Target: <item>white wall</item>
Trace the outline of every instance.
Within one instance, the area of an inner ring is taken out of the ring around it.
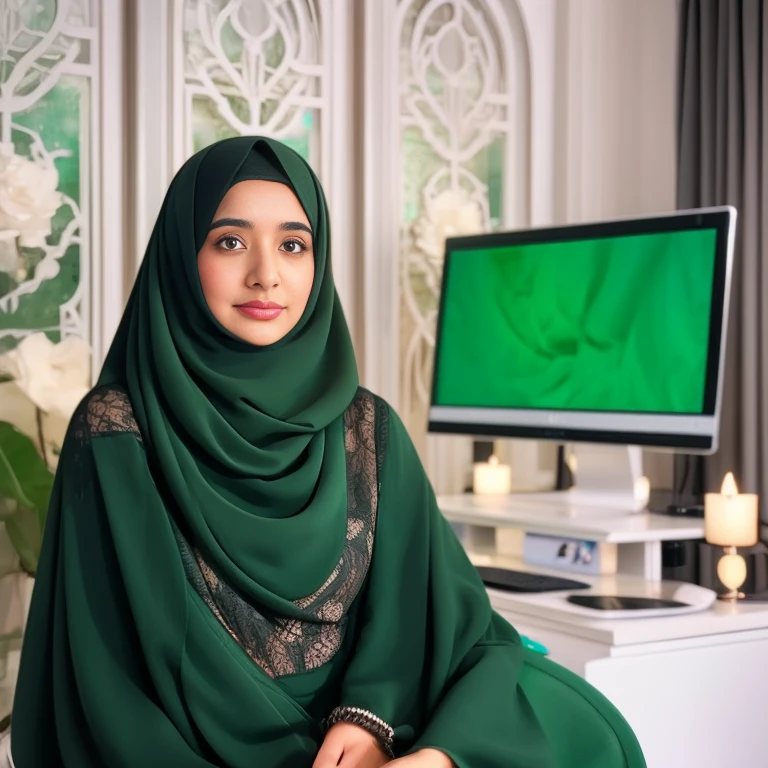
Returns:
[[[557,169],[564,183],[558,194],[558,212],[566,222],[663,211],[675,208],[676,162],[675,146],[678,37],[678,2],[668,0],[558,0],[560,40],[564,50],[559,51],[559,79],[564,88],[559,100],[563,116],[557,141],[565,149]]]
[[[556,103],[559,116],[555,141],[555,215],[557,222],[574,222],[669,211],[676,208],[676,131],[677,61],[679,45],[679,3],[675,0],[557,0],[558,46],[553,53],[558,69]],[[672,463],[669,454],[644,452],[644,468],[655,487],[671,487]]]

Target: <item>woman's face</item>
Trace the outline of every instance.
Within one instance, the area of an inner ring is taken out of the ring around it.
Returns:
[[[204,296],[213,315],[223,327],[244,341],[259,346],[271,345],[285,336],[296,326],[306,307],[314,280],[313,238],[309,222],[299,200],[288,186],[276,182],[247,179],[231,187],[218,207],[205,242],[198,254],[198,268]]]

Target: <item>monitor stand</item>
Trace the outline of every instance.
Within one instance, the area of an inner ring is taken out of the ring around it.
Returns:
[[[649,484],[642,471],[642,449],[637,446],[584,444],[580,443],[573,446],[575,484],[568,490],[556,492],[533,493],[528,497],[529,501],[558,507],[566,506],[577,512],[582,508],[585,512],[610,511],[620,513],[629,513],[644,510],[647,506],[649,495]]]

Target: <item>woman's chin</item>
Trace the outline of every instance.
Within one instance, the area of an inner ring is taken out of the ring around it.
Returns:
[[[241,340],[246,342],[255,346],[268,346],[274,344],[285,336],[290,330],[286,323],[275,320],[271,321],[251,321],[244,323],[240,322],[230,325],[227,329]]]

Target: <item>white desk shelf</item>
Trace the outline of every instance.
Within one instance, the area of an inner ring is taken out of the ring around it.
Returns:
[[[475,552],[496,553],[496,528],[515,528],[527,533],[567,537],[618,544],[618,569],[622,573],[658,581],[661,577],[661,541],[701,540],[704,536],[704,521],[700,519],[677,518],[643,512],[631,513],[603,507],[586,508],[560,501],[556,494],[519,494],[503,497],[464,495],[438,497],[438,504],[444,516],[451,522],[465,527],[465,540],[467,548]]]

